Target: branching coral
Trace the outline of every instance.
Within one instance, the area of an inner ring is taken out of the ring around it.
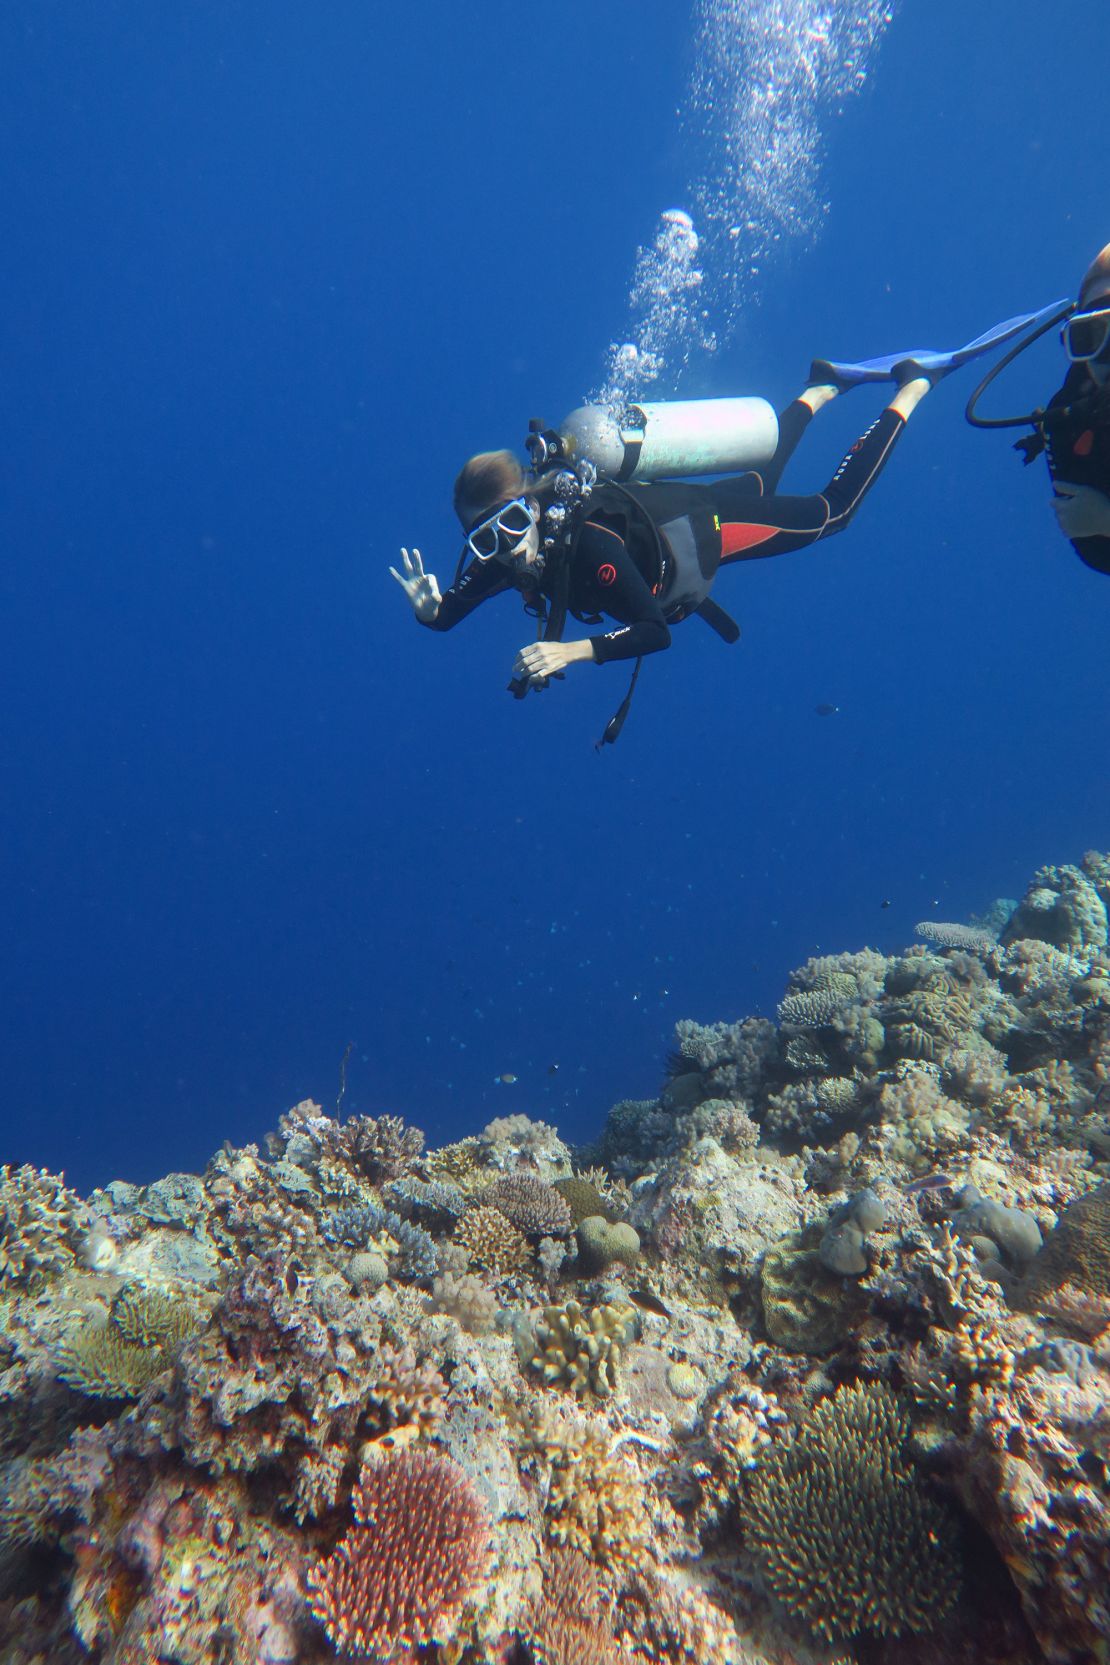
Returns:
[[[464,1602],[477,1592],[488,1568],[490,1536],[490,1518],[465,1472],[449,1459],[434,1455],[406,1454],[386,1458],[364,1470],[352,1500],[355,1524],[334,1553],[308,1573],[310,1607],[336,1649],[345,1653],[369,1653],[389,1662],[410,1656],[412,1649],[451,1638]]]
[[[572,1216],[569,1204],[559,1192],[533,1175],[515,1174],[495,1180],[482,1194],[482,1205],[497,1209],[525,1236],[530,1238],[566,1236],[572,1228]]]
[[[619,1384],[621,1349],[631,1332],[635,1314],[631,1307],[607,1304],[587,1312],[573,1300],[562,1307],[548,1306],[535,1326],[535,1349],[530,1366],[542,1375],[545,1383],[569,1388],[579,1396],[589,1393],[598,1398],[608,1398]]]
[[[619,1645],[612,1627],[613,1596],[603,1583],[597,1567],[579,1551],[552,1545],[543,1568],[543,1596],[529,1604],[521,1620],[521,1635],[528,1648],[533,1665],[619,1665],[628,1658]]]
[[[466,1211],[454,1233],[454,1242],[463,1248],[472,1263],[503,1276],[519,1275],[530,1262],[531,1254],[527,1240],[498,1209],[481,1206]]]
[[[743,1510],[745,1539],[769,1588],[790,1614],[826,1642],[867,1632],[894,1635],[931,1629],[951,1607],[959,1590],[954,1525],[919,1482],[906,1451],[908,1425],[891,1393],[879,1385],[844,1387],[806,1413],[792,1441],[779,1444],[760,1463]]]
[[[80,1198],[66,1187],[63,1178],[27,1165],[17,1168],[6,1165],[0,1167],[0,1288],[32,1291],[73,1263],[82,1231],[88,1222],[88,1212]]]

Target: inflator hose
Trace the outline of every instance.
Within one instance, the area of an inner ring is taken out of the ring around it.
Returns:
[[[981,429],[1001,429],[1039,425],[1043,412],[1038,410],[1017,417],[997,418],[981,418],[975,414],[975,409],[981,397],[1002,371],[1051,328],[1055,327],[1076,310],[1075,303],[1069,302],[1054,313],[1030,334],[1022,339],[1001,358],[986,374],[971,394],[965,410],[965,418],[971,425]]]

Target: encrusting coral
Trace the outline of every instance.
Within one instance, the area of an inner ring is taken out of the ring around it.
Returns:
[[[396,1665],[782,1665],[813,1653],[998,1665],[1091,1665],[1110,1651],[1110,1307],[1107,1206],[1110,1189],[1110,856],[1088,853],[1078,864],[1041,869],[1019,902],[999,902],[965,927],[934,923],[900,953],[820,954],[792,973],[774,1019],[681,1023],[658,1095],[614,1105],[593,1148],[572,1151],[553,1126],[515,1112],[438,1151],[396,1116],[338,1118],[305,1100],[257,1145],[220,1148],[202,1174],[107,1185],[85,1201],[37,1168],[0,1169],[0,1658],[4,1664],[322,1665],[337,1649]],[[970,1573],[955,1596],[964,1544]]]

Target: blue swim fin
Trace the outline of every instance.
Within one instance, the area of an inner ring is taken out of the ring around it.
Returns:
[[[889,381],[905,382],[916,372],[936,382],[944,375],[1041,323],[1066,303],[1057,301],[1039,311],[1010,318],[994,326],[962,347],[946,352],[926,348],[912,349],[858,362],[813,360],[809,377],[810,385],[829,383],[844,391],[862,384]]]

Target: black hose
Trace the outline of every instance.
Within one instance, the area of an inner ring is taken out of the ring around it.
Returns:
[[[1030,334],[1022,339],[1001,358],[986,374],[971,394],[965,410],[966,419],[971,425],[981,429],[1003,429],[1038,425],[1043,412],[1038,410],[1020,416],[1003,418],[980,418],[975,413],[975,408],[985,391],[1010,364],[1046,332],[1060,323],[1075,310],[1075,304],[1070,302],[1060,308]]]

